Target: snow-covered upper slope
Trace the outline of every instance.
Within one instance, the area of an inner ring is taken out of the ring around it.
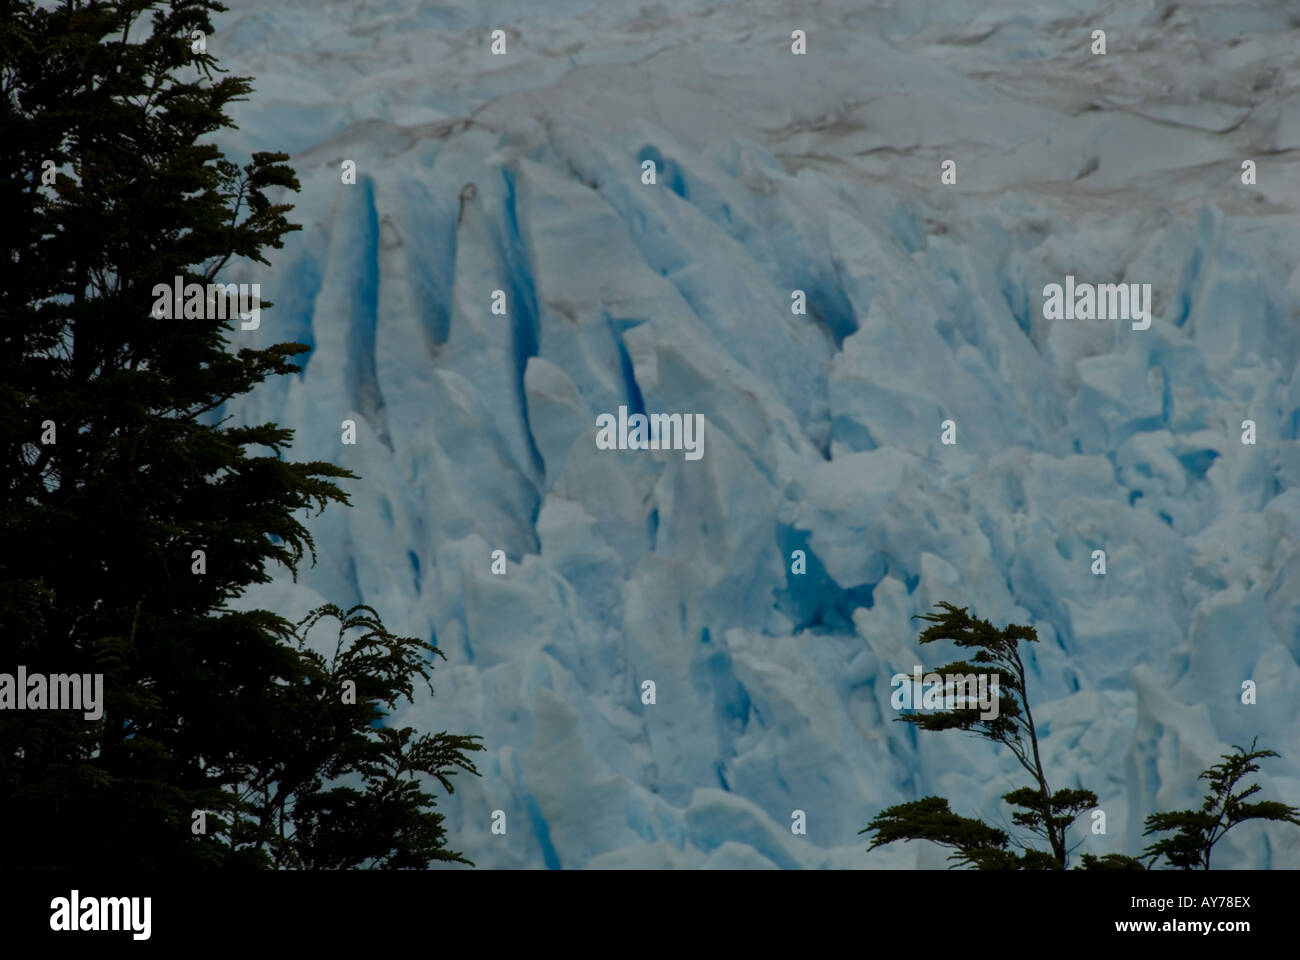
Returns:
[[[314,519],[320,565],[246,597],[292,616],[323,600],[372,603],[393,630],[433,637],[448,656],[428,693],[393,722],[483,735],[488,750],[442,805],[454,846],[482,866],[942,867],[944,851],[921,843],[867,853],[858,832],[882,807],[938,792],[960,812],[1006,822],[1000,796],[1025,781],[1010,755],[962,734],[922,734],[893,721],[891,675],[956,659],[953,648],[919,650],[914,615],[948,599],[983,617],[1037,626],[1030,691],[1053,786],[1095,789],[1109,820],[1104,837],[1075,829],[1081,852],[1138,852],[1144,815],[1199,803],[1197,774],[1237,742],[1282,750],[1258,775],[1266,797],[1300,803],[1300,271],[1296,210],[1300,172],[1300,31],[1285,3],[865,2],[465,2],[245,1],[219,20],[208,48],[258,87],[222,142],[230,153],[287,149],[303,182],[294,217],[304,224],[266,270],[244,270],[276,305],[240,343],[309,342],[306,374],[266,386],[224,412],[297,430],[296,459],[328,459],[354,469],[353,504]],[[596,417],[619,409],[704,414],[705,453],[597,450]],[[1153,321],[1044,319],[1043,288],[1070,275],[1082,283],[1151,283]],[[1216,847],[1215,866],[1300,867],[1300,830],[1247,825]],[[505,30],[507,54],[491,55],[491,30]],[[507,835],[491,835],[492,810],[506,811]],[[339,442],[344,419],[357,421],[356,445]],[[489,570],[495,549],[509,555],[505,577]],[[1093,550],[1107,551],[1107,575],[1091,573]],[[792,811],[806,812],[807,836],[791,833]],[[1106,30],[1107,53],[1090,53],[1094,29]],[[942,161],[956,161],[956,184],[940,183]],[[791,573],[792,551],[806,551],[807,574]],[[793,30],[806,31],[807,54],[791,53]],[[1258,685],[1257,704],[1240,703],[1244,680]],[[1241,443],[1244,419],[1257,423],[1257,444]],[[792,314],[793,290],[806,292],[807,315]],[[941,422],[952,419],[958,443],[941,444]]]

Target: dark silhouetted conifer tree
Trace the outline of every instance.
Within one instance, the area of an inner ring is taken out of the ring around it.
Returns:
[[[423,782],[434,780],[450,792],[455,771],[472,772],[476,737],[383,728],[382,713],[428,680],[437,650],[431,643],[390,634],[371,608],[321,608],[296,625],[273,611],[233,611],[228,604],[279,564],[292,571],[315,550],[304,520],[311,509],[349,501],[336,482],[358,478],[331,463],[287,460],[292,433],[273,423],[237,427],[214,421],[221,406],[270,377],[294,372],[303,344],[232,349],[233,321],[151,316],[156,283],[213,281],[232,260],[265,260],[294,226],[283,198],[299,187],[284,153],[256,153],[242,168],[207,141],[230,122],[226,108],[252,91],[249,78],[226,76],[210,53],[192,48],[193,31],[212,37],[211,13],[226,9],[212,0],[65,2],[55,6],[0,0],[0,231],[5,239],[0,278],[0,672],[103,673],[103,717],[93,723],[75,711],[0,711],[0,822],[6,825],[3,863],[16,866],[179,866],[424,867],[434,860],[458,860]],[[339,643],[332,659],[314,652],[305,635],[322,617],[339,620]],[[206,574],[191,573],[195,550],[205,551]],[[196,811],[205,811],[206,835],[195,835]]]

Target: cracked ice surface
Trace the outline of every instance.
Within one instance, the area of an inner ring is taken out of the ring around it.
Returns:
[[[1300,803],[1300,376],[1300,276],[1295,184],[1300,182],[1300,29],[1285,3],[822,2],[661,3],[265,0],[223,15],[208,48],[258,87],[222,140],[229,152],[287,149],[302,180],[293,233],[270,271],[244,269],[276,305],[240,343],[309,342],[305,374],[265,386],[224,412],[297,430],[296,459],[328,459],[357,471],[352,503],[313,520],[320,565],[250,593],[245,601],[296,615],[322,601],[374,604],[392,630],[434,638],[447,655],[427,693],[392,722],[484,735],[487,750],[441,805],[454,846],[483,867],[943,867],[944,851],[921,843],[866,853],[858,832],[882,807],[938,792],[963,813],[1004,822],[1000,795],[1024,781],[1010,754],[959,734],[920,734],[892,720],[890,676],[957,658],[952,647],[919,649],[914,615],[948,599],[995,621],[1036,625],[1030,692],[1053,788],[1082,785],[1099,793],[1109,834],[1071,833],[1083,852],[1138,852],[1144,814],[1198,804],[1197,773],[1252,735],[1284,754],[1257,775],[1267,798]],[[705,414],[705,456],[596,450],[595,416],[619,409]],[[1070,275],[1092,283],[1151,283],[1154,303],[1149,331],[1120,320],[1044,320],[1041,289]],[[1300,831],[1247,824],[1215,848],[1217,866],[1300,867]],[[488,55],[490,29],[507,30],[508,56]],[[493,549],[508,553],[509,576],[490,575]],[[790,55],[791,30],[807,31],[808,55]],[[942,160],[956,160],[958,185],[939,185]],[[808,551],[808,574],[789,574],[793,549]],[[338,443],[345,418],[358,422],[356,446]],[[507,836],[489,834],[494,809],[507,811]],[[508,317],[490,313],[492,290],[506,291]],[[1257,421],[1258,444],[1241,445],[1242,419]],[[940,444],[940,422],[957,421],[957,445]],[[1108,54],[1088,52],[1095,28],[1107,30]],[[1108,553],[1106,577],[1088,571],[1095,548]],[[341,161],[357,162],[357,185],[340,185]],[[808,836],[790,834],[793,810],[807,812]],[[791,315],[793,289],[807,292],[808,315]],[[1258,163],[1258,185],[1239,182],[1245,158]],[[641,185],[642,161],[656,161],[658,185]],[[1258,684],[1258,705],[1239,703],[1245,679]],[[640,703],[642,681],[656,681],[657,704]]]

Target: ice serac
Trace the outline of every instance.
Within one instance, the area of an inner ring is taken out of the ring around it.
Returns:
[[[269,269],[240,268],[276,305],[242,344],[300,340],[313,346],[302,377],[283,378],[221,411],[245,422],[279,421],[297,431],[295,457],[337,461],[363,478],[346,486],[356,506],[312,519],[321,564],[242,598],[293,616],[324,600],[373,603],[394,630],[433,638],[447,654],[427,692],[390,722],[482,734],[481,772],[440,802],[452,844],[484,868],[946,867],[945,851],[919,843],[867,852],[858,831],[884,806],[939,793],[963,813],[1002,822],[1001,794],[1024,779],[1007,752],[956,734],[929,735],[893,720],[891,676],[957,658],[955,649],[918,648],[916,615],[947,599],[995,621],[1035,625],[1029,684],[1052,785],[1093,788],[1109,818],[1105,836],[1075,828],[1082,853],[1138,852],[1145,814],[1199,803],[1197,773],[1252,737],[1284,754],[1257,775],[1267,797],[1300,804],[1300,372],[1297,76],[1289,67],[1300,36],[1285,2],[1141,4],[1108,23],[1110,54],[1087,51],[1100,14],[1065,3],[821,2],[605,4],[589,0],[396,5],[362,25],[353,3],[255,0],[222,17],[212,49],[259,88],[223,141],[232,153],[289,148],[302,181],[293,233]],[[704,453],[597,450],[596,417],[619,410],[704,415]],[[1082,282],[1151,284],[1151,322],[1045,319],[1042,288],[1072,275]],[[1300,867],[1297,830],[1249,824],[1215,847],[1216,867]],[[495,28],[507,29],[508,55],[488,53]],[[791,30],[807,31],[808,55],[790,53]],[[339,444],[342,420],[357,421],[357,445]],[[939,182],[945,159],[956,160],[957,184]],[[356,161],[357,183],[341,183],[341,161]],[[1246,158],[1257,162],[1256,185],[1239,180]],[[505,551],[507,574],[491,573],[492,551]]]

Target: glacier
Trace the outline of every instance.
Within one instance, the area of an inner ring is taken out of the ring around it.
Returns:
[[[230,156],[286,149],[302,182],[285,248],[228,271],[227,282],[258,282],[273,307],[234,346],[307,342],[304,368],[224,407],[235,423],[274,420],[296,431],[293,458],[333,460],[362,477],[343,486],[354,502],[311,520],[320,563],[250,591],[239,602],[296,617],[321,602],[373,604],[394,632],[432,638],[448,658],[391,723],[482,735],[487,749],[440,802],[451,844],[482,868],[927,868],[947,866],[943,849],[919,842],[867,852],[859,831],[884,807],[938,792],[960,813],[1005,823],[1001,795],[1025,780],[1009,753],[962,733],[926,734],[892,720],[890,676],[954,659],[951,644],[919,648],[916,615],[947,599],[995,622],[1035,626],[1029,691],[1053,788],[1084,786],[1098,793],[1108,833],[1071,828],[1079,853],[1138,853],[1145,814],[1200,805],[1199,772],[1251,737],[1282,753],[1255,775],[1267,799],[1300,800],[1300,280],[1296,182],[1300,182],[1300,21],[1285,2],[861,0],[714,2],[248,0],[217,19],[207,48],[257,88],[218,140]],[[1044,320],[1041,290],[1069,274],[1094,283],[1151,283],[1151,329],[1115,320]],[[596,449],[596,416],[628,410],[704,414],[706,455]],[[1248,823],[1216,846],[1215,867],[1300,868],[1300,830]],[[1107,551],[1107,575],[1090,573],[1092,550]],[[1107,31],[1106,55],[1089,52],[1093,29]],[[505,30],[507,54],[489,53],[493,29]],[[807,55],[791,54],[792,30],[806,31]],[[339,442],[344,419],[357,423],[357,444]],[[493,550],[509,558],[505,577],[490,573]],[[507,834],[491,834],[492,811],[506,812]],[[807,835],[791,833],[793,811],[805,811]],[[1241,703],[1243,681],[1257,684],[1258,703]],[[806,293],[807,315],[791,313],[794,290]],[[1240,442],[1245,419],[1257,424],[1257,443]]]

